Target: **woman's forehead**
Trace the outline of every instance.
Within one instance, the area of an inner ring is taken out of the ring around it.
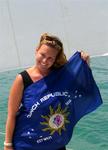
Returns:
[[[48,55],[52,54],[50,55],[56,55],[58,52],[56,49],[51,47],[44,44],[39,48],[39,52],[45,53],[46,54],[50,54]]]

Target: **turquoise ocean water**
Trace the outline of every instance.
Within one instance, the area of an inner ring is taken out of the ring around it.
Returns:
[[[95,57],[91,59],[91,66],[93,74],[101,93],[103,101],[103,105],[100,107],[95,111],[90,114],[87,115],[80,120],[76,126],[74,130],[73,136],[70,142],[67,146],[67,149],[72,150],[108,150],[108,56],[104,56],[106,57]],[[18,72],[22,71],[22,69],[18,69],[20,70],[9,71],[0,73],[0,150],[3,150],[3,144],[5,133],[5,125],[7,113],[7,105],[9,90],[13,81],[15,77]]]

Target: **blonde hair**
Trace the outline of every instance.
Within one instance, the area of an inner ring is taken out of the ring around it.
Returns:
[[[53,68],[58,68],[64,65],[67,61],[66,54],[65,56],[64,51],[63,44],[59,38],[53,35],[46,33],[45,33],[41,35],[40,40],[38,47],[38,49],[44,44],[53,48],[57,50],[58,50],[58,54],[54,63],[52,67]]]

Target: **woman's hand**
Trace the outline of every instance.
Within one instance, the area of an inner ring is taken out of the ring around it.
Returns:
[[[88,53],[83,51],[81,51],[81,58],[85,61],[86,61],[87,64],[90,65],[90,57]]]
[[[15,150],[11,147],[8,147],[4,146],[4,150]]]

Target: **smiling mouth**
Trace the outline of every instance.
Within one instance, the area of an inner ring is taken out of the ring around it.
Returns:
[[[41,63],[42,66],[46,66],[46,64]]]
[[[47,68],[47,64],[40,63],[40,65],[43,69],[46,68]]]

